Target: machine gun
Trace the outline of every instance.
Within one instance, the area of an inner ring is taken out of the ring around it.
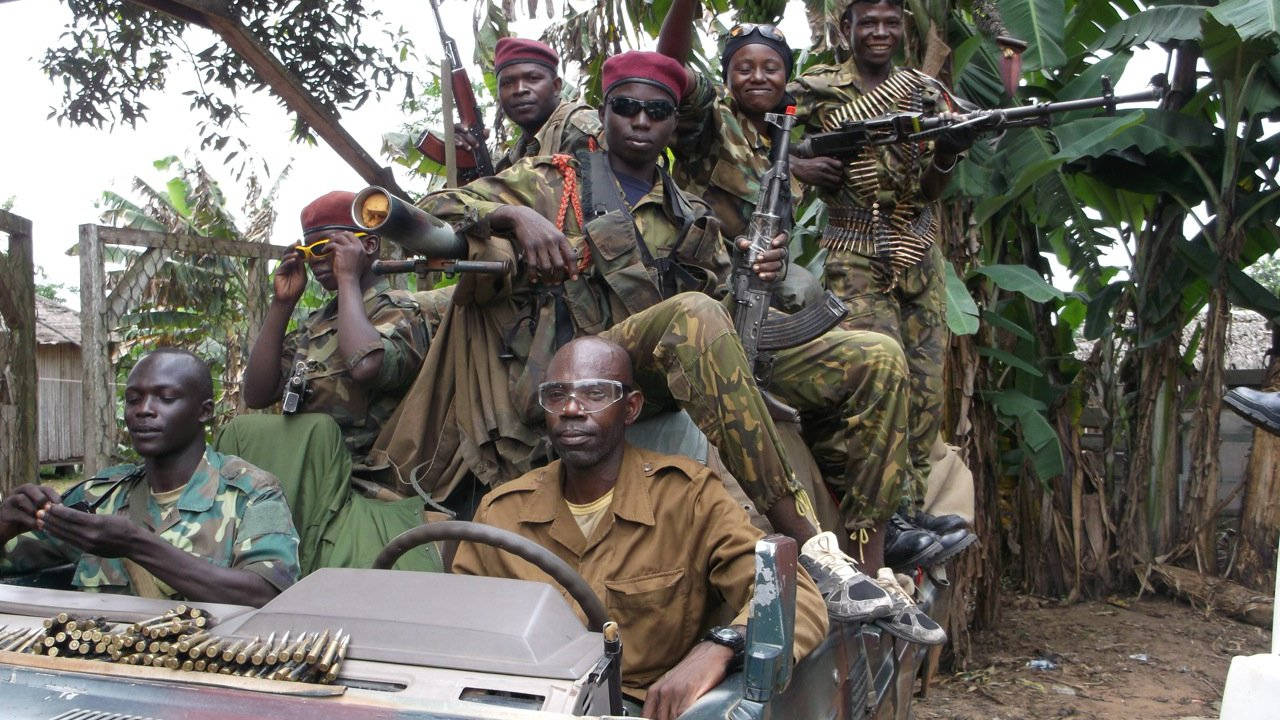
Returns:
[[[466,261],[467,247],[465,240],[457,235],[450,225],[393,195],[384,188],[373,186],[360,192],[352,204],[352,216],[354,223],[363,230],[395,242],[407,252],[421,257],[404,260],[374,261],[372,271],[379,275],[413,272],[423,275],[429,272],[505,274],[510,268],[506,261]]]
[[[864,147],[930,140],[950,130],[971,129],[980,132],[996,132],[1015,127],[1050,126],[1054,114],[1085,109],[1104,108],[1109,115],[1114,115],[1117,105],[1162,99],[1168,87],[1164,75],[1156,75],[1147,90],[1115,96],[1109,76],[1102,76],[1103,96],[1058,102],[1038,103],[1017,107],[975,111],[948,119],[916,112],[893,113],[865,120],[845,123],[832,131],[810,135],[795,146],[793,153],[802,158],[825,156],[848,159],[858,155]]]
[[[744,251],[736,250],[731,285],[734,301],[734,324],[758,383],[762,385],[767,382],[772,365],[768,352],[803,344],[825,333],[847,315],[847,310],[837,297],[828,291],[820,303],[812,304],[790,316],[769,318],[769,308],[775,281],[762,281],[751,268],[760,256],[771,248],[773,239],[784,227],[792,212],[789,189],[790,134],[795,122],[795,109],[792,105],[782,114],[768,113],[765,120],[778,128],[770,159],[771,166],[761,179],[760,192],[747,231],[748,248]]]
[[[441,18],[437,0],[429,0],[438,26],[450,76],[448,80],[462,130],[470,134],[479,143],[476,151],[459,151],[456,156],[460,184],[465,184],[479,177],[494,175],[494,166],[485,142],[484,129],[472,84],[463,65],[455,42],[446,31]],[[448,149],[442,139],[427,131],[420,136],[416,145],[423,154],[442,165],[446,164],[446,154]],[[454,122],[454,113],[452,108],[446,112],[446,122]]]

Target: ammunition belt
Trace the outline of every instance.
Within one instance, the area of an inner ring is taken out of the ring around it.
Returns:
[[[828,223],[823,230],[821,246],[835,252],[850,252],[877,259],[888,264],[895,275],[901,271],[914,266],[923,260],[936,239],[937,218],[932,205],[926,205],[917,212],[913,206],[903,205],[886,214],[862,207],[833,207],[828,209]]]

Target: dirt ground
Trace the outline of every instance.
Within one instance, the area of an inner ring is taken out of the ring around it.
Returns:
[[[1088,602],[1065,607],[1051,601],[1015,596],[1005,609],[999,626],[978,634],[968,671],[937,677],[926,698],[917,698],[914,707],[917,720],[999,720],[1059,718],[1098,720],[1144,719],[1205,720],[1218,717],[1223,685],[1232,656],[1267,652],[1271,633],[1218,615],[1208,615],[1172,599],[1145,597],[1139,601]]]

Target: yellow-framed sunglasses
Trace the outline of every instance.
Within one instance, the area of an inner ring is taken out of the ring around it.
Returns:
[[[329,245],[332,240],[326,236],[317,239],[309,243],[301,242],[294,248],[302,255],[302,259],[306,262],[316,261],[330,251]],[[361,238],[366,237],[368,233],[357,231],[351,231],[356,238]],[[322,229],[347,229],[345,228],[319,228]]]

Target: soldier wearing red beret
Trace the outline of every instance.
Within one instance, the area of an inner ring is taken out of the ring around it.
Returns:
[[[359,464],[417,372],[426,350],[426,335],[413,294],[392,287],[371,271],[380,249],[380,238],[360,231],[351,218],[353,192],[333,191],[313,201],[301,211],[303,235],[273,274],[274,294],[262,328],[252,350],[245,375],[244,398],[250,408],[264,408],[280,400],[287,381],[302,363],[303,392],[293,412],[320,412],[335,418],[354,460]],[[308,268],[320,285],[335,297],[304,320],[297,331],[285,338],[286,325],[306,287]]]
[[[602,134],[596,109],[579,100],[563,99],[563,84],[559,74],[559,57],[552,48],[536,40],[506,37],[499,40],[495,48],[494,67],[498,82],[498,97],[503,113],[522,130],[515,144],[495,165],[497,172],[507,168],[522,158],[540,155],[569,154],[599,146]],[[457,147],[474,151],[483,140],[474,138],[466,132],[457,132],[455,136]]]

